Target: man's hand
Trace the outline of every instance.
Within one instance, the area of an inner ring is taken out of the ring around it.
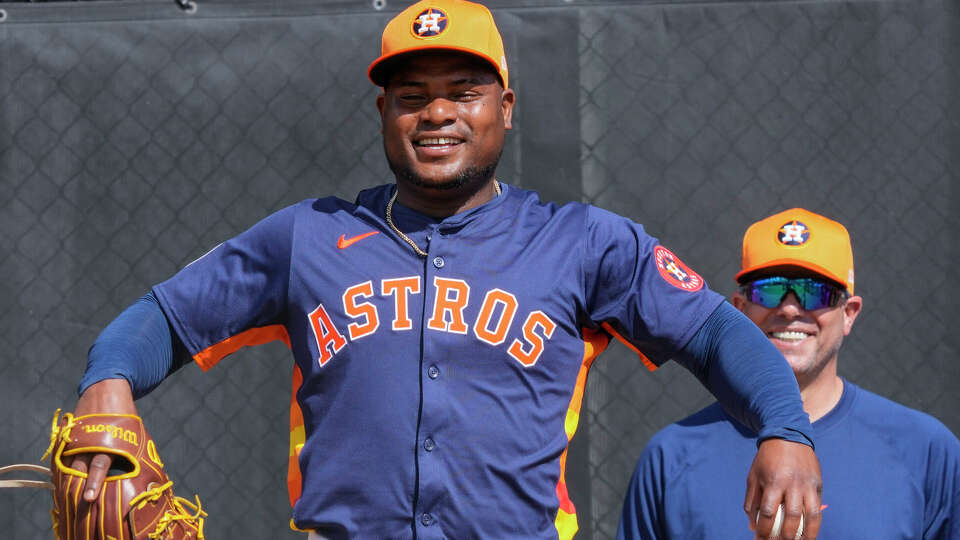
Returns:
[[[756,539],[766,539],[770,537],[778,507],[782,502],[785,514],[780,538],[793,540],[803,515],[803,539],[810,540],[817,538],[821,523],[821,501],[822,483],[819,463],[812,449],[806,445],[779,439],[768,439],[761,443],[748,475],[744,509]]]
[[[79,399],[74,412],[75,417],[96,413],[137,414],[131,389],[128,382],[124,379],[108,379],[96,383],[87,388]],[[82,454],[75,456],[72,462],[65,464],[79,471],[89,473],[83,488],[83,500],[90,502],[96,501],[100,490],[109,471],[112,461],[111,455],[106,454]]]

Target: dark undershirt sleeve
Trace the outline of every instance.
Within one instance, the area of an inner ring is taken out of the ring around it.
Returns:
[[[78,394],[82,394],[91,385],[105,379],[126,379],[130,384],[135,398],[139,398],[149,393],[167,377],[189,361],[190,357],[185,348],[173,332],[154,294],[149,292],[131,305],[112,321],[100,334],[88,353],[87,367],[78,387]]]
[[[729,303],[725,301],[711,314],[675,360],[692,372],[717,399],[729,414],[758,434],[758,443],[769,438],[780,438],[813,446],[812,428],[807,415],[803,409],[798,385],[790,367],[781,354],[757,326]]]

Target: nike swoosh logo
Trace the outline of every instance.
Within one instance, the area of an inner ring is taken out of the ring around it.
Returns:
[[[348,239],[342,234],[339,238],[337,242],[337,247],[340,249],[344,249],[363,239],[379,233],[379,231],[371,231],[366,233],[355,236]]]

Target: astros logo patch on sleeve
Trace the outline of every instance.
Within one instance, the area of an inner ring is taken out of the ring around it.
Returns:
[[[439,35],[447,28],[448,20],[447,14],[443,11],[437,8],[430,8],[423,11],[414,19],[412,28],[414,36],[419,37],[433,37]]]
[[[675,287],[691,292],[696,291],[702,288],[704,283],[703,279],[695,272],[686,265],[668,249],[659,245],[654,248],[654,254],[658,270],[663,279]]]

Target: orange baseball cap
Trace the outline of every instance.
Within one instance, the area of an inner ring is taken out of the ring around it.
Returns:
[[[816,273],[846,287],[851,295],[854,290],[854,272],[852,248],[847,229],[840,223],[801,208],[793,208],[766,218],[751,225],[743,237],[742,270],[735,276],[738,282],[748,275],[760,270],[786,266],[800,267]]]
[[[373,83],[379,86],[385,86],[388,74],[384,67],[387,60],[408,53],[427,50],[448,50],[464,52],[480,57],[491,64],[500,77],[504,89],[508,84],[508,71],[502,39],[490,11],[483,5],[463,0],[422,0],[405,9],[390,21],[385,28],[382,37],[381,56],[372,62],[368,69],[368,76]]]

